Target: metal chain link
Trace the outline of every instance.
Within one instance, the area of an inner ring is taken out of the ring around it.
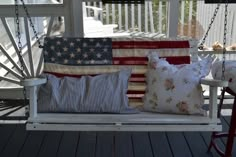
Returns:
[[[19,15],[18,0],[15,0],[15,11],[16,17],[17,31],[17,35],[16,33],[18,40],[18,48],[17,53],[21,66],[21,67],[20,71],[23,78],[24,81],[26,77],[25,77],[24,73],[25,67],[24,69],[24,64],[22,50],[21,36],[20,29]],[[24,85],[23,88],[23,90],[24,102],[25,107],[26,105],[27,98],[26,93],[26,89]]]
[[[214,21],[219,9],[220,5],[221,4],[218,4],[215,10],[212,18],[211,19],[210,23],[206,32],[201,42],[198,47],[200,50],[203,50],[204,44],[210,30]]]
[[[36,38],[37,43],[38,41],[39,48],[43,48],[43,47],[40,41],[37,33],[33,23],[31,17],[25,4],[23,0],[20,0],[22,4],[27,17],[30,23],[30,25]]]
[[[228,8],[228,0],[225,0],[225,10],[224,25],[224,30],[223,45],[223,53],[222,51],[223,55],[222,68],[222,80],[225,80],[225,67],[226,53],[226,43],[227,29],[227,22]]]

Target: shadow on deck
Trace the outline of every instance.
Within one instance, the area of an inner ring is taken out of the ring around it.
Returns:
[[[210,140],[211,134],[210,132],[82,132],[40,131],[25,131],[25,124],[2,124],[0,127],[0,156],[3,157],[220,157],[213,148],[211,152],[207,152],[208,145]],[[7,104],[2,102],[0,103],[1,115],[6,114],[6,110],[11,111],[9,115],[17,116],[23,118],[24,108],[21,101],[14,101],[14,105],[10,100]],[[227,131],[229,127],[230,116],[222,116],[223,127],[223,131]],[[220,148],[224,149],[227,139],[223,138],[217,140]],[[236,156],[236,143],[233,149],[233,156]]]

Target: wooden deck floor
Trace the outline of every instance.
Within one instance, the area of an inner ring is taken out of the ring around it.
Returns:
[[[211,152],[207,153],[207,150],[211,134],[210,132],[67,132],[25,131],[25,124],[0,124],[0,157],[220,157],[212,148]],[[222,118],[223,126],[223,130],[227,131],[229,127],[230,116],[225,116]],[[223,138],[217,141],[220,147],[224,148],[227,140]],[[236,157],[236,141],[235,143],[233,153],[233,157]],[[19,108],[19,111],[14,111],[18,117],[21,112],[22,108]]]

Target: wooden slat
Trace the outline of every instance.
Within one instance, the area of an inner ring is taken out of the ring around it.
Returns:
[[[149,137],[147,133],[143,132],[141,133],[132,133],[132,137],[134,150],[134,156],[137,157],[153,157],[152,150],[151,145],[150,147]]]
[[[77,149],[76,157],[95,157],[96,143],[96,132],[81,132],[80,135],[79,141]]]
[[[171,149],[169,145],[168,139],[167,138],[166,133],[162,132],[153,132],[151,133],[150,134],[150,141],[152,146],[153,152],[155,157],[173,157],[174,154],[172,154]]]
[[[188,131],[219,131],[223,128],[219,125],[189,125],[191,124],[183,125],[168,125],[164,124],[152,125],[129,125],[131,124],[125,125],[118,125],[120,124],[115,125],[111,124],[112,125],[105,125],[101,124],[97,125],[93,123],[94,124],[65,124],[67,123],[59,124],[55,124],[51,123],[49,124],[45,123],[39,124],[41,123],[36,123],[32,124],[28,122],[26,126],[27,130],[36,130],[55,131],[61,130],[68,131],[129,131],[140,132],[147,131],[151,132],[156,131],[166,131],[170,132],[175,131],[183,131],[183,127],[185,132]]]
[[[77,145],[79,141],[79,133],[77,132],[64,132],[64,134],[63,135],[60,143],[61,143],[58,149],[57,157],[66,157],[66,156],[70,157],[74,157],[76,155]]]
[[[11,125],[7,124],[9,125],[0,125],[0,140],[1,138],[0,147],[0,153],[4,150],[7,145],[8,142],[12,136],[16,128],[16,125]]]
[[[184,138],[183,133],[177,132],[170,132],[172,133],[167,133],[167,134],[169,141],[171,149],[174,155],[174,156],[183,157],[188,157],[192,156],[190,151],[188,147],[188,145],[185,140],[183,140]]]
[[[42,144],[41,147],[41,148],[38,154],[38,157],[56,157],[57,155],[58,150],[62,136],[63,135],[62,132],[47,132],[44,139]]]
[[[6,66],[0,62],[0,67],[1,67],[6,70],[6,71],[10,73],[14,76],[20,80],[24,79],[23,78],[20,74],[10,68]]]
[[[184,135],[188,144],[189,147],[191,151],[194,156],[199,157],[209,157],[209,154],[206,152],[208,148],[208,146],[204,141],[201,135],[199,134],[201,133],[195,132],[186,132],[188,133],[184,133]]]
[[[0,48],[1,52],[5,55],[3,56],[6,56],[9,61],[15,66],[13,67],[17,69],[16,70],[20,73],[21,72],[21,68],[20,67],[16,62],[8,53],[0,43]],[[22,75],[26,76],[25,73]]]
[[[216,123],[220,123],[220,121],[218,118],[217,120],[202,116],[187,115],[167,114],[159,114],[146,112],[142,112],[138,114],[62,114],[58,113],[51,115],[53,114],[42,113],[38,113],[38,117],[34,118],[30,118],[29,121],[30,122],[34,121],[35,123],[39,122],[56,123],[69,123],[71,124],[76,123],[87,124],[85,123],[96,124],[106,124],[111,123],[115,124],[117,123],[146,124],[144,123],[151,124],[193,124],[191,125],[198,124],[203,124]]]
[[[133,150],[132,140],[131,133],[129,132],[116,132],[115,137],[115,157],[134,157]]]
[[[20,85],[20,80],[13,79],[8,77],[4,77],[0,76],[0,80],[4,80],[8,82]]]
[[[114,144],[113,142],[114,136],[112,132],[99,132],[97,135],[96,153],[95,157],[110,157],[114,156]]]
[[[28,135],[28,132],[25,131],[25,126],[23,125],[18,125],[14,133],[11,138],[6,145],[4,150],[3,151],[2,153],[1,151],[1,157],[18,157],[19,152],[20,154],[21,149],[23,146]]]
[[[34,59],[33,61],[32,51],[31,36],[30,37],[29,25],[28,21],[26,17],[24,17],[24,22],[26,38],[27,47],[28,51],[27,49],[28,56],[29,68],[30,66],[29,70],[30,68],[30,76],[33,77],[35,76],[34,69],[34,61],[33,63]]]
[[[33,156],[31,157],[37,156],[38,153],[40,149],[41,145],[42,142],[46,133],[45,132],[41,132],[38,131],[34,132],[30,132],[29,135],[26,140],[23,147],[20,152],[18,157],[24,157]]]
[[[9,38],[10,38],[10,40],[12,44],[15,49],[16,53],[17,51],[18,53],[19,49],[13,36],[13,34],[10,29],[9,25],[6,20],[5,18],[1,18],[3,24],[5,28]],[[22,63],[24,68],[24,72],[25,72],[27,76],[30,76],[29,70],[27,65],[23,57],[23,63]]]

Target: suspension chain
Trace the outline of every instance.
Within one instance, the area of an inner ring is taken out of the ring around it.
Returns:
[[[225,14],[224,21],[224,30],[223,45],[223,53],[222,51],[223,55],[222,68],[222,80],[225,80],[225,67],[226,53],[226,43],[227,29],[227,22],[228,8],[228,0],[226,0],[225,3],[225,12],[224,16]]]
[[[19,15],[18,0],[15,0],[15,10],[16,18],[17,30],[18,46],[17,54],[21,65],[21,67],[20,71],[24,81],[25,77],[26,78],[24,73],[25,67],[24,69],[24,64],[22,50],[21,36],[20,29]],[[27,98],[26,93],[26,89],[24,85],[23,87],[23,91],[24,101],[24,105],[26,105],[26,100]]]
[[[200,50],[203,50],[204,44],[210,30],[214,21],[219,9],[220,5],[221,4],[218,4],[215,10],[212,18],[211,19],[210,23],[206,32],[201,42],[198,47]]]
[[[40,41],[37,33],[33,23],[31,17],[25,4],[23,0],[20,0],[22,4],[27,17],[30,23],[30,25],[36,38],[37,43],[38,41],[39,48],[43,48],[43,47]]]

